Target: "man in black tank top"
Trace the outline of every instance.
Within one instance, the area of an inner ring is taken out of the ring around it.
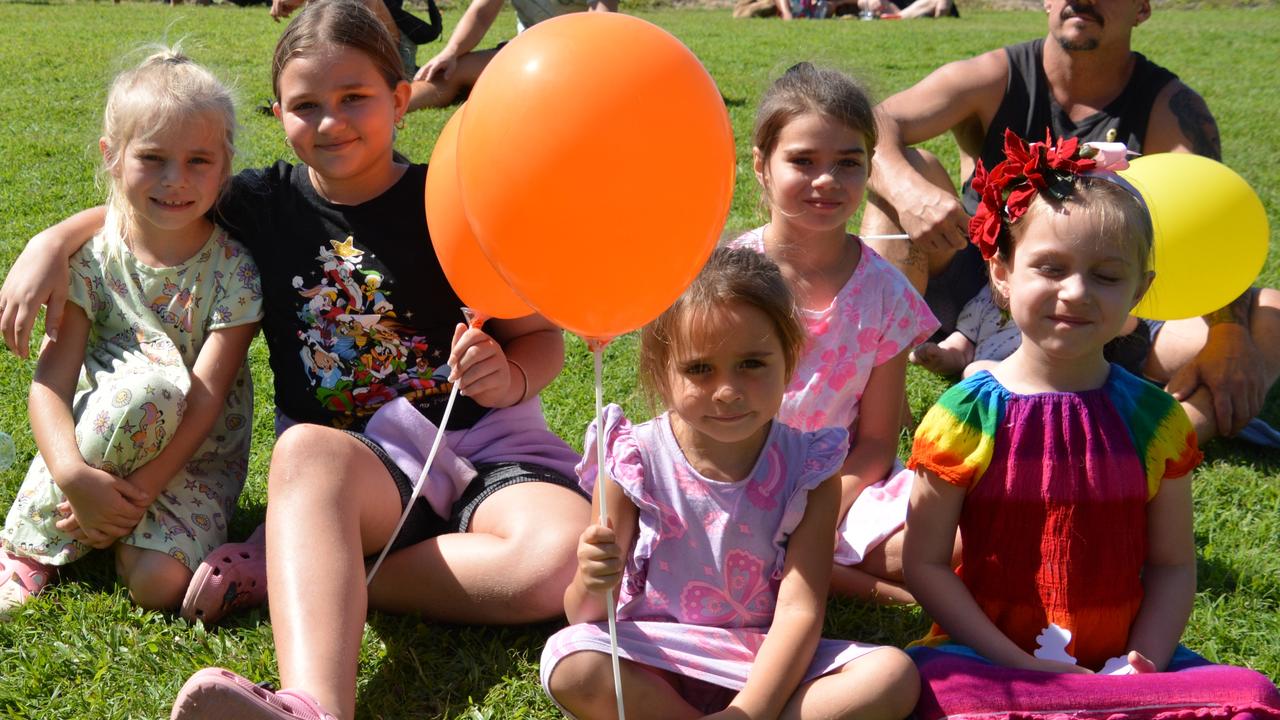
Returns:
[[[1046,37],[944,65],[913,86],[890,97],[878,107],[881,122],[862,233],[871,236],[906,232],[911,239],[869,241],[873,248],[899,268],[924,295],[948,333],[962,308],[986,283],[984,262],[968,243],[967,221],[978,203],[966,180],[960,193],[936,157],[911,146],[951,131],[961,156],[961,176],[970,178],[978,157],[990,168],[1003,159],[1003,134],[1007,127],[1029,140],[1043,139],[1047,128],[1054,136],[1121,141],[1141,153],[1190,152],[1221,160],[1221,150],[1216,123],[1203,99],[1174,75],[1131,49],[1132,30],[1150,17],[1150,0],[1043,0],[1049,26]],[[1280,373],[1280,291],[1251,289],[1230,305],[1202,318],[1170,322],[1157,332],[1141,369],[1182,401],[1203,441],[1218,434],[1235,434],[1260,412],[1267,392]]]

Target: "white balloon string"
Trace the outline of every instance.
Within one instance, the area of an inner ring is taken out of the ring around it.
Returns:
[[[610,481],[604,470],[605,464],[603,410],[602,365],[603,344],[593,344],[595,386],[596,426],[596,448],[597,472],[596,485],[600,502],[600,521],[604,526],[608,523],[607,500],[607,490],[604,484]],[[614,685],[619,720],[625,720],[625,711],[622,692],[616,622],[616,611],[613,592],[611,588],[606,594],[606,604]]]
[[[391,535],[366,576],[366,586],[369,585],[399,534],[423,488],[440,446],[445,436],[446,430],[460,387],[460,382],[454,381],[446,405],[424,465],[406,505]],[[465,307],[461,309],[468,325],[473,328],[480,328],[487,318]]]

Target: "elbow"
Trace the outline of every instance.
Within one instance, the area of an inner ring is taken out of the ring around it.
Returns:
[[[812,604],[808,603],[780,603],[776,608],[771,628],[787,627],[794,628],[796,632],[804,636],[807,641],[812,640],[815,644],[820,636],[821,629],[825,620],[825,603]]]

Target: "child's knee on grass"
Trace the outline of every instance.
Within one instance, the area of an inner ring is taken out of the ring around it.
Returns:
[[[566,656],[557,663],[548,680],[549,690],[554,699],[564,707],[582,713],[615,701],[610,657],[594,651],[579,651]]]
[[[118,574],[129,589],[131,597],[135,604],[147,609],[164,610],[175,608],[180,604],[192,577],[192,572],[183,562],[164,553],[118,543],[116,547],[116,568]]]

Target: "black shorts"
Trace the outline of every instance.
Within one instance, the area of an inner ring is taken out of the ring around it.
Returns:
[[[955,330],[958,318],[966,303],[976,295],[987,283],[987,267],[977,246],[970,244],[953,256],[949,264],[938,274],[929,278],[924,298],[928,306],[940,323],[940,327],[931,339],[936,342],[944,339]]]
[[[590,501],[589,497],[579,486],[577,481],[541,465],[519,462],[499,462],[475,465],[477,474],[454,504],[449,518],[441,518],[423,496],[419,496],[399,533],[392,543],[392,552],[443,534],[467,532],[476,511],[485,500],[506,487],[531,482],[541,482],[567,488]],[[369,437],[357,432],[344,431],[359,440],[380,459],[399,490],[401,512],[412,497],[414,482],[391,459],[384,449]]]

